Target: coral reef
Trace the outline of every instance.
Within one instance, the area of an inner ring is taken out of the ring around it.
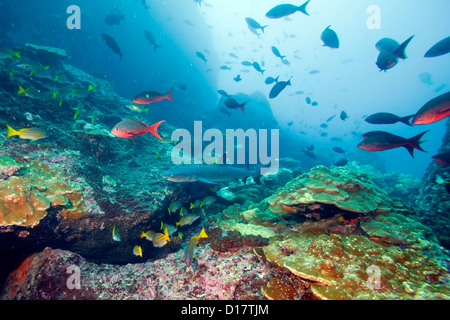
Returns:
[[[338,167],[331,169],[321,165],[313,168],[309,172],[297,177],[289,182],[268,198],[270,210],[275,213],[282,214],[303,213],[309,218],[320,219],[334,214],[337,210],[344,211],[358,215],[365,215],[377,212],[385,212],[391,210],[398,205],[392,200],[363,173],[357,173],[344,167]]]
[[[280,239],[271,241],[269,245],[263,248],[265,259],[280,268],[290,272],[309,283],[311,291],[320,299],[449,299],[448,275],[445,265],[447,257],[441,253],[441,249],[431,235],[431,231],[414,219],[400,214],[378,214],[367,222],[362,222],[361,226],[370,236],[354,233],[350,234],[334,232],[330,234],[327,228],[319,228],[318,223],[305,225],[299,230]]]
[[[416,210],[422,222],[431,228],[436,234],[438,239],[445,248],[450,249],[450,198],[444,184],[437,183],[438,177],[439,176],[446,181],[450,180],[450,170],[448,165],[443,164],[433,161],[425,172],[423,180],[419,187],[417,196],[414,200]],[[437,153],[442,153],[450,151],[450,118],[446,123],[446,132],[443,138],[441,147]]]

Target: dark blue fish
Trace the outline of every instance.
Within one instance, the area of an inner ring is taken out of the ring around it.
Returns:
[[[241,76],[238,74],[234,79],[233,77],[234,81],[238,82],[242,80]]]
[[[276,57],[279,57],[283,62],[283,58],[287,57],[286,56],[282,56],[279,51],[275,46],[273,46],[271,47],[272,51]]]
[[[400,117],[391,113],[379,112],[381,113],[376,113],[371,115],[366,118],[365,117],[365,121],[371,124],[394,124],[398,122],[401,122],[409,126],[413,126],[412,125],[409,121],[415,115],[404,116],[406,117]]]
[[[255,29],[261,29],[261,30],[264,34],[264,28],[268,26],[269,25],[263,26],[261,26],[258,22],[251,18],[247,17],[245,19],[249,27]]]
[[[207,61],[206,57],[200,52],[196,52],[196,55],[202,60],[206,63]]]
[[[323,46],[327,46],[331,48],[339,48],[339,40],[337,35],[335,31],[331,29],[330,28],[331,25],[324,30],[321,36],[321,40],[325,43],[324,44]]]
[[[442,40],[437,43],[427,51],[424,57],[435,57],[440,56],[446,54],[450,52],[450,37],[448,37]]]
[[[309,15],[306,10],[306,7],[310,0],[308,0],[308,1],[301,5],[302,6],[297,6],[290,4],[281,4],[273,8],[266,13],[266,17],[270,18],[275,19],[281,18],[295,13],[295,12],[299,11],[307,15]]]
[[[262,70],[262,69],[258,62],[253,62],[253,64],[252,64],[256,71],[257,70],[259,73],[260,71],[262,75],[263,74],[265,70]]]
[[[108,35],[103,33],[102,36],[103,41],[111,48],[111,50],[118,54],[119,54],[120,58],[122,58],[123,54],[122,54],[120,49],[116,42],[112,37]]]
[[[285,88],[287,85],[291,85],[290,79],[287,81],[280,81],[275,84],[271,90],[269,94],[269,98],[272,99],[276,98]]]
[[[345,111],[342,111],[340,115],[340,119],[344,121],[346,120],[347,117],[348,119],[348,116]]]
[[[266,84],[268,85],[274,83],[274,82],[278,82],[279,76],[276,78],[270,77],[266,78],[265,83]]]

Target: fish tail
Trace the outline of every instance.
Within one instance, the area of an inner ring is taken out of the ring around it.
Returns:
[[[399,121],[409,126],[414,126],[410,123],[410,119],[416,115],[414,114],[412,115],[411,115],[403,117],[400,118]]]
[[[26,90],[20,85],[19,86],[18,94],[26,94]]]
[[[162,122],[165,122],[165,120],[162,120],[150,126],[147,130],[149,132],[153,135],[160,140],[163,140],[159,135],[157,131],[157,130],[159,126]]]
[[[309,0],[303,4],[302,5],[298,7],[298,11],[299,11],[307,15],[308,15],[310,14],[306,11],[306,7],[310,1],[311,0]]]
[[[414,35],[413,35],[404,42],[396,49],[394,53],[397,57],[402,59],[406,59],[407,57],[405,53],[405,50],[411,40],[413,39]]]
[[[425,141],[420,141],[420,140],[424,134],[428,132],[430,130],[427,130],[407,140],[407,142],[404,146],[408,151],[413,158],[414,158],[414,154],[413,153],[414,149],[417,149],[423,152],[427,152],[419,145]]]
[[[245,105],[250,101],[245,101],[247,102],[242,103],[239,107],[241,111],[245,114],[245,110],[244,109]]]
[[[13,136],[15,135],[19,135],[20,133],[12,128],[8,125],[7,126],[8,130],[7,137]]]
[[[175,102],[173,99],[171,95],[174,88],[173,86],[165,96],[165,98],[173,102]]]
[[[261,26],[261,30],[264,34],[264,29],[269,26],[267,25],[265,26]]]

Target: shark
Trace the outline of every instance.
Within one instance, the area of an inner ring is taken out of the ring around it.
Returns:
[[[223,182],[227,182],[240,179],[246,180],[249,177],[253,177],[255,183],[260,184],[260,175],[261,177],[260,169],[251,170],[247,167],[240,168],[228,165],[214,164],[210,165],[187,166],[172,169],[162,172],[161,174],[166,180],[174,182],[201,182],[211,184],[217,184]]]

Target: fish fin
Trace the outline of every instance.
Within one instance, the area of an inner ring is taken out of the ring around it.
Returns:
[[[164,236],[167,241],[170,242],[170,238],[169,238],[167,226],[164,231]]]
[[[200,233],[197,237],[197,239],[204,238],[208,238],[208,237],[203,227]]]
[[[264,34],[264,28],[268,27],[268,25],[264,26],[261,26],[261,29]]]
[[[404,145],[405,149],[406,148],[413,158],[414,158],[413,151],[413,149],[417,149],[423,152],[427,152],[419,145],[425,141],[420,141],[420,140],[424,134],[428,132],[430,130],[427,130],[407,140],[407,144]]]
[[[307,15],[308,15],[310,14],[306,11],[306,7],[310,1],[311,0],[309,0],[303,4],[302,5],[298,7],[298,11],[299,11]]]
[[[407,58],[405,52],[405,50],[411,40],[413,39],[414,35],[413,35],[401,44],[400,45],[395,51],[394,53],[398,58],[405,59]]]
[[[160,140],[163,140],[159,135],[157,131],[157,130],[159,126],[162,122],[165,122],[165,120],[162,120],[154,124],[148,128],[148,132],[149,132],[153,135]]]
[[[179,222],[174,223],[176,224],[176,228],[177,227],[182,223]]]
[[[205,183],[212,184],[218,184],[214,182],[204,178],[199,177],[201,178],[197,178],[197,182],[198,181]]]
[[[18,94],[26,94],[26,90],[20,85],[19,86]]]
[[[7,135],[8,137],[16,135],[19,135],[19,132],[15,130],[8,125],[7,124],[8,131]]]
[[[414,114],[412,115],[411,115],[403,117],[400,118],[399,121],[409,126],[413,126],[409,121],[411,118],[415,116],[415,114]]]
[[[239,107],[240,110],[245,114],[244,108],[245,106],[249,101],[245,101],[247,102],[242,103]]]
[[[410,154],[414,159],[414,147],[408,144],[403,146]]]
[[[175,102],[173,99],[171,95],[174,88],[173,86],[165,96],[165,98],[173,102]]]

